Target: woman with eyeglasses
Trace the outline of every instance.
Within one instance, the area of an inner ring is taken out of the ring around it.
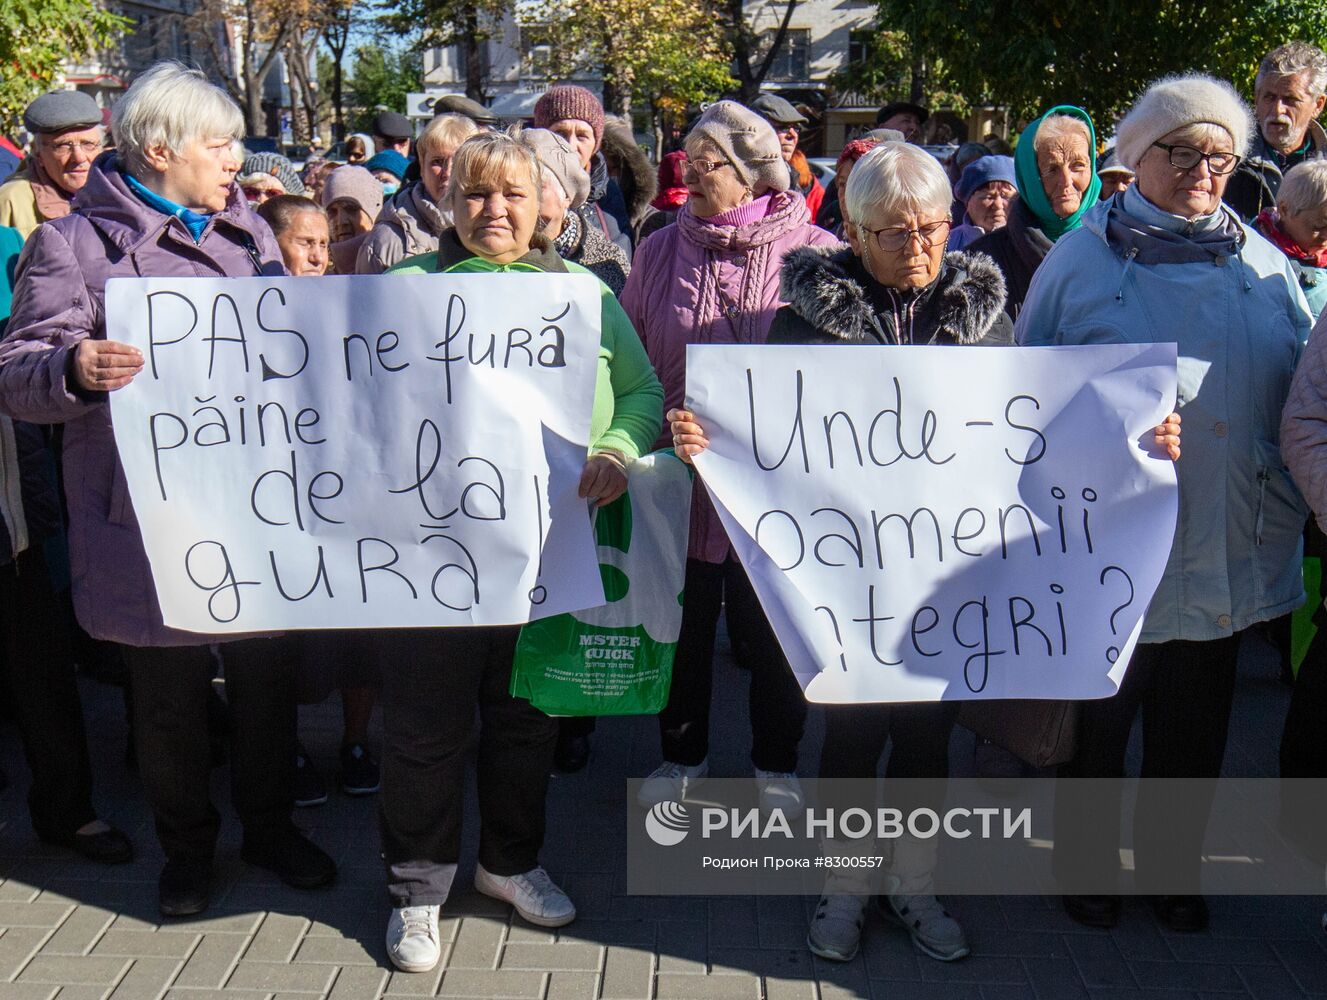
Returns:
[[[1004,275],[1007,290],[1006,313],[1016,319],[1036,270],[1059,238],[1081,226],[1083,216],[1097,203],[1101,184],[1095,170],[1095,131],[1089,115],[1080,108],[1066,105],[1053,107],[1024,130],[1015,149],[1014,175],[1017,197],[1008,205],[1005,225],[968,244],[968,249],[991,256]]]
[[[778,281],[784,254],[801,247],[837,245],[832,235],[812,225],[804,197],[788,190],[791,178],[771,124],[736,102],[720,101],[704,111],[687,138],[683,180],[689,194],[674,223],[649,236],[638,248],[621,302],[639,334],[664,388],[666,408],[683,405],[688,343],[763,343],[782,298]],[[802,799],[797,777],[797,756],[807,705],[704,489],[698,483],[692,502],[683,615],[669,702],[659,717],[663,761],[643,783],[637,798],[644,806],[681,798],[707,777],[713,656],[718,617],[726,599],[729,629],[747,633],[753,652],[750,690],[751,758],[762,807],[800,811]],[[657,446],[670,444],[666,434]]]
[[[1143,778],[1213,779],[1187,782],[1142,782],[1134,822],[1135,891],[1150,894],[1158,920],[1173,930],[1200,930],[1208,921],[1200,889],[1200,856],[1214,785],[1221,771],[1233,698],[1240,633],[1253,625],[1279,617],[1304,601],[1299,544],[1307,510],[1281,459],[1278,425],[1291,377],[1311,327],[1309,311],[1288,259],[1222,203],[1223,192],[1255,130],[1251,114],[1230,84],[1200,74],[1158,80],[1143,94],[1118,127],[1119,161],[1136,172],[1136,183],[1090,212],[1038,269],[1016,326],[1017,341],[1029,345],[1177,342],[1178,346],[1178,409],[1187,428],[1184,460],[1177,464],[1180,512],[1166,571],[1146,613],[1138,645],[1116,696],[1082,704],[1076,758],[1059,771],[1063,778],[1122,778],[1130,729],[1142,709]],[[1119,866],[1120,798],[1062,781],[1057,789],[1054,860],[1069,915],[1085,925],[1112,926],[1120,916],[1119,896],[1095,895],[1112,884]]]

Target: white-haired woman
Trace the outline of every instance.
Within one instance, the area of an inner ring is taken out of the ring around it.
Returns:
[[[445,114],[434,117],[416,139],[416,153],[419,163],[420,179],[405,186],[385,203],[372,229],[358,250],[356,273],[378,275],[405,258],[437,250],[440,235],[451,225],[451,215],[441,202],[451,174],[451,161],[461,143],[480,129],[474,122],[463,115]]]
[[[1253,226],[1287,256],[1315,320],[1327,305],[1327,160],[1308,160],[1288,170],[1277,194],[1276,207],[1264,210],[1254,221]]]
[[[1179,477],[1179,517],[1167,567],[1144,620],[1141,637],[1116,696],[1082,704],[1077,758],[1060,770],[1063,777],[1122,778],[1130,728],[1143,711],[1143,778],[1215,779],[1220,775],[1233,699],[1240,632],[1255,624],[1275,619],[1303,601],[1299,541],[1306,510],[1280,456],[1278,423],[1295,365],[1311,327],[1308,309],[1288,260],[1222,204],[1223,191],[1253,135],[1253,117],[1228,82],[1194,74],[1160,80],[1143,94],[1119,126],[1116,149],[1122,163],[1136,172],[1136,183],[1099,206],[1042,262],[1015,328],[1022,345],[1178,342],[1178,407],[1188,429]],[[1173,930],[1195,930],[1207,925],[1207,909],[1200,892],[1200,853],[1211,802],[1211,783],[1144,782],[1139,791],[1134,828],[1135,881],[1140,892],[1151,893],[1157,918]],[[1056,795],[1055,864],[1070,916],[1083,923],[1107,927],[1119,920],[1119,897],[1107,894],[1119,865],[1119,799],[1084,790],[1082,782],[1061,783]]]
[[[222,276],[284,275],[281,253],[266,224],[252,212],[233,180],[239,167],[232,144],[243,135],[243,115],[230,99],[199,72],[163,62],[140,76],[116,105],[112,117],[118,149],[98,157],[72,215],[43,225],[33,234],[20,265],[8,333],[0,348],[0,411],[19,420],[64,424],[64,461],[75,610],[82,625],[96,638],[123,643],[129,665],[140,772],[167,860],[159,884],[160,909],[169,917],[196,913],[207,907],[219,817],[210,800],[207,706],[215,664],[206,636],[166,628],[112,432],[108,393],[128,384],[143,367],[140,351],[105,338],[104,289],[108,279],[124,276]],[[232,722],[230,763],[233,801],[244,828],[243,859],[274,871],[289,884],[305,889],[328,884],[335,876],[335,864],[291,824],[295,713],[293,662],[283,639],[228,641],[222,648]]]

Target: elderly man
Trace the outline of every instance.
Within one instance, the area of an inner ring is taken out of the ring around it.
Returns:
[[[1248,155],[1230,178],[1224,201],[1249,223],[1263,210],[1274,207],[1282,178],[1291,167],[1306,160],[1327,157],[1327,134],[1316,120],[1327,102],[1327,55],[1317,47],[1302,41],[1292,41],[1271,51],[1262,60],[1255,81],[1255,111],[1259,130]]]
[[[922,129],[929,117],[929,113],[923,106],[907,101],[897,101],[884,105],[877,114],[876,123],[877,128],[893,129],[901,132],[907,142],[920,143],[922,139]]]
[[[372,135],[375,153],[380,153],[386,150],[394,150],[408,159],[410,155],[410,141],[414,134],[414,129],[409,119],[400,113],[389,111],[382,111],[374,119],[372,127]]]
[[[35,99],[24,112],[24,124],[33,137],[28,158],[23,168],[0,186],[0,225],[14,227],[25,239],[41,222],[69,215],[72,198],[86,184],[91,163],[103,149],[102,111],[90,95],[76,91],[55,91]]]
[[[774,130],[779,140],[781,156],[788,165],[793,188],[799,191],[806,200],[813,221],[816,217],[824,198],[824,188],[816,179],[804,154],[799,155],[798,146],[800,129],[809,122],[789,101],[777,95],[767,93],[760,95],[752,101],[750,108],[767,121]]]

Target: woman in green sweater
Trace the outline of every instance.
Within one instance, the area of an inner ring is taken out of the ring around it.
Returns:
[[[385,734],[380,801],[384,852],[394,909],[387,929],[387,949],[395,965],[406,971],[429,971],[439,959],[438,918],[458,866],[466,752],[477,705],[481,719],[477,774],[482,829],[474,887],[479,891],[510,903],[529,923],[559,927],[575,919],[575,906],[537,862],[544,835],[544,806],[557,732],[556,722],[508,691],[518,627],[429,629],[410,639],[419,646],[399,658],[384,678],[383,699]],[[450,185],[444,198],[455,225],[441,236],[438,252],[407,258],[387,274],[510,272],[590,274],[583,267],[563,261],[545,238],[536,234],[543,175],[534,151],[504,133],[483,133],[464,141],[453,158]],[[626,491],[629,464],[651,445],[662,425],[662,389],[633,327],[609,289],[601,284],[601,335],[591,425],[591,444],[580,482],[580,496],[602,507]]]

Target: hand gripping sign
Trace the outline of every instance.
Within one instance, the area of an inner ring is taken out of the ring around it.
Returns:
[[[604,602],[586,504],[575,495],[586,453],[600,339],[600,289],[586,275],[484,274],[218,279],[118,279],[107,285],[108,337],[141,347],[146,366],[130,385],[111,394],[116,439],[166,624],[201,634],[296,629],[515,624]]]
[[[1153,429],[1171,410],[1176,392],[1176,347],[1166,344],[1047,348],[689,346],[687,398],[712,443],[695,463],[808,699],[821,702],[896,702],[1006,698],[1083,699],[1110,696],[1117,689],[1170,551],[1179,497],[1173,463],[1150,452]]]

